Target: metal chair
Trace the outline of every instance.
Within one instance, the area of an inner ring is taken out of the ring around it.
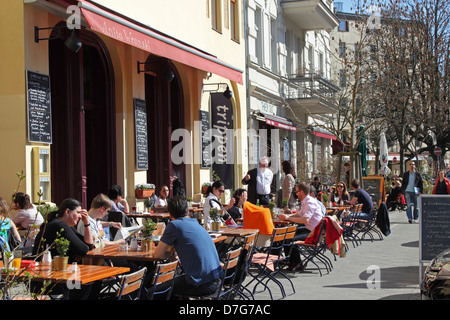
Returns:
[[[305,258],[299,263],[306,267],[307,263],[310,262],[314,264],[317,268],[321,276],[323,275],[319,266],[316,262],[316,259],[322,263],[325,267],[328,273],[331,271],[332,267],[331,261],[323,254],[327,248],[325,239],[326,237],[326,224],[323,218],[315,228],[314,232],[314,236],[305,240],[297,241],[293,244],[299,249],[301,255]],[[295,269],[299,266],[297,266],[293,269]]]
[[[274,228],[273,231],[270,242],[270,246],[258,252],[255,251],[251,260],[251,266],[256,266],[256,272],[254,275],[250,270],[249,274],[253,278],[247,285],[248,288],[255,280],[256,282],[252,291],[252,295],[268,290],[271,300],[273,300],[273,295],[267,283],[271,280],[280,288],[282,299],[286,296],[285,290],[283,284],[276,278],[274,276],[279,267],[281,261],[284,260],[283,251],[284,247],[283,246],[288,227],[282,227],[280,228]],[[255,291],[259,285],[263,285],[263,290],[259,291]]]

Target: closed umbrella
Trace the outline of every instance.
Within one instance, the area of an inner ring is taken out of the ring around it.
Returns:
[[[381,168],[380,169],[380,173],[384,176],[388,176],[391,171],[388,166],[388,150],[386,138],[384,132],[381,133],[380,142],[380,164]]]
[[[357,133],[358,137],[362,136],[358,144],[357,149],[358,152],[361,153],[361,161],[362,175],[363,177],[367,177],[366,167],[367,165],[367,147],[365,133],[361,133],[365,130],[364,126],[362,126],[358,129]]]

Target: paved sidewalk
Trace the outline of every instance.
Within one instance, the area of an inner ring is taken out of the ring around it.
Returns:
[[[307,266],[306,272],[300,273],[287,272],[293,281],[296,289],[296,294],[286,297],[285,300],[376,300],[380,299],[389,300],[420,300],[419,281],[419,223],[408,224],[405,211],[390,212],[391,234],[380,241],[377,235],[372,243],[367,236],[357,248],[350,243],[346,258],[337,257],[335,262],[331,253],[327,252],[327,256],[331,258],[333,263],[333,269],[328,275],[325,269],[322,269],[322,278],[313,264]],[[275,300],[281,297],[278,287],[271,285]],[[255,300],[270,299],[269,294],[261,293],[255,296]],[[288,294],[293,291],[287,281],[283,280]],[[369,267],[377,271],[368,271]],[[374,279],[380,280],[375,283]]]

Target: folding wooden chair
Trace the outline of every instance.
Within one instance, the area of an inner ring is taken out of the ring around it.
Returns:
[[[153,300],[155,296],[164,296],[166,300],[170,299],[173,288],[174,280],[178,270],[179,260],[163,264],[158,264],[157,269],[153,278],[152,285],[148,292],[147,297],[149,300]]]
[[[122,298],[126,298],[130,300],[139,300],[140,298],[141,291],[144,281],[145,275],[147,270],[146,266],[136,272],[121,276],[121,280],[119,284],[119,289],[116,294],[117,300],[122,300]]]
[[[288,227],[282,227],[280,228],[274,228],[271,238],[269,247],[265,248],[263,252],[254,252],[251,261],[251,265],[256,267],[256,274],[253,274],[250,270],[249,274],[253,278],[247,285],[248,288],[252,282],[256,281],[251,294],[253,294],[265,291],[267,289],[272,300],[273,300],[272,292],[267,284],[271,279],[279,287],[283,298],[286,296],[283,284],[276,278],[274,276],[277,272],[280,263],[284,258],[282,254],[284,249],[283,245]],[[259,291],[255,291],[259,285],[263,285],[263,290]]]
[[[297,241],[294,244],[299,250],[304,259],[299,263],[306,267],[307,263],[310,262],[314,264],[317,268],[321,276],[323,275],[319,266],[316,262],[316,260],[320,261],[325,267],[328,273],[331,271],[332,267],[331,261],[323,254],[327,248],[326,241],[325,242],[326,234],[326,224],[323,218],[316,227],[314,231],[314,237],[311,241],[311,238],[305,240]],[[299,266],[297,266],[293,269],[295,269]]]
[[[341,218],[341,226],[343,229],[343,233],[342,233],[344,240],[348,241],[352,241],[353,247],[358,246],[358,241],[361,245],[361,240],[357,235],[356,228],[358,215],[362,208],[362,204],[357,204],[351,208],[349,213]]]
[[[237,270],[237,274],[235,279],[235,283],[234,290],[231,294],[229,298],[233,299],[237,296],[243,299],[254,300],[254,297],[252,293],[247,287],[243,285],[244,280],[248,274],[252,256],[258,233],[254,233],[244,237],[242,243],[242,249],[239,260]]]
[[[227,299],[232,293],[236,284],[234,283],[238,268],[238,263],[242,249],[243,248],[238,248],[227,253],[227,257],[225,265],[223,267],[224,272],[222,277],[218,291],[214,298],[216,300],[223,299]]]

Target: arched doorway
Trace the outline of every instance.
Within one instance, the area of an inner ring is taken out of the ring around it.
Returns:
[[[83,44],[78,53],[72,52],[65,46],[64,41],[70,34],[68,30],[55,40],[49,41],[49,67],[51,83],[52,118],[53,143],[51,148],[52,176],[52,201],[58,204],[67,197],[72,197],[82,202],[84,208],[88,208],[93,197],[99,193],[107,193],[110,186],[116,182],[116,171],[114,77],[113,70],[108,51],[101,39],[93,33],[85,30],[78,30],[78,35]]]
[[[171,176],[178,176],[184,185],[186,185],[185,176],[185,164],[174,165],[171,158],[171,154],[173,147],[177,142],[171,142],[171,133],[178,128],[184,128],[184,118],[183,97],[181,83],[179,76],[176,69],[167,59],[150,55],[145,64],[145,98],[147,107],[148,133],[149,168],[147,172],[147,181],[155,184],[157,189],[164,185],[169,185],[172,193],[172,189],[170,179]]]

